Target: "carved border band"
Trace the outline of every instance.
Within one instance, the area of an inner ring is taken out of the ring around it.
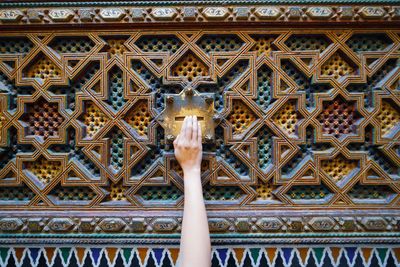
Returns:
[[[324,215],[318,216],[287,216],[281,217],[271,216],[265,217],[261,216],[215,217],[209,217],[209,227],[211,233],[229,237],[238,233],[247,236],[262,234],[272,234],[277,235],[282,234],[289,238],[291,234],[302,236],[313,235],[309,237],[326,237],[355,236],[364,237],[373,236],[378,233],[393,237],[400,235],[400,216],[328,216]],[[15,237],[41,233],[46,234],[68,234],[64,237],[79,234],[86,234],[94,238],[98,234],[116,234],[120,237],[129,234],[144,234],[152,237],[156,234],[173,234],[180,232],[181,222],[181,217],[159,217],[155,216],[141,217],[125,217],[73,216],[55,217],[51,216],[45,217],[19,217],[13,216],[0,218],[0,238],[5,235],[13,234]]]
[[[366,21],[379,22],[392,22],[400,21],[400,6],[337,6],[235,6],[229,7],[213,6],[157,7],[115,7],[49,8],[26,8],[0,9],[0,25],[10,25],[20,24],[24,25],[35,24],[43,25],[50,24],[78,24],[115,23],[148,23],[167,22],[171,23],[188,22],[300,22],[362,22]]]

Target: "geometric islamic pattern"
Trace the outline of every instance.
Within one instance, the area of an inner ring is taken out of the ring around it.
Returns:
[[[362,245],[358,247],[341,245],[324,247],[316,246],[307,247],[303,246],[281,246],[277,247],[269,246],[262,247],[249,245],[245,248],[218,246],[213,247],[212,254],[212,267],[234,267],[241,266],[246,267],[269,266],[314,266],[351,267],[394,267],[400,265],[400,246]],[[73,266],[88,266],[108,267],[131,266],[145,266],[152,267],[177,266],[179,247],[173,246],[162,246],[158,245],[154,247],[136,246],[94,246],[76,247],[66,246],[58,248],[49,246],[7,247],[0,247],[1,262],[6,266],[58,266],[62,267]]]
[[[395,231],[400,224],[394,217],[342,218],[338,214],[315,217],[289,217],[299,211],[323,210],[327,212],[367,210],[371,213],[398,208],[400,188],[400,85],[399,54],[400,40],[398,32],[376,30],[377,38],[363,39],[363,31],[341,31],[321,30],[315,35],[311,29],[262,31],[247,29],[243,30],[203,31],[166,30],[158,32],[134,29],[130,31],[84,31],[0,32],[0,211],[17,217],[2,219],[2,231],[17,233],[123,233],[179,233],[184,196],[182,171],[174,158],[171,142],[158,118],[162,115],[167,102],[166,94],[177,94],[191,90],[198,94],[213,93],[215,139],[204,145],[202,180],[207,208],[210,212],[210,228],[212,232],[228,233],[300,232],[332,232]],[[262,217],[261,212],[287,211],[287,217]],[[128,212],[125,218],[106,217],[111,212]],[[218,215],[228,211],[239,212],[244,216]],[[43,215],[31,216],[36,212],[46,212],[46,219],[35,221]],[[142,210],[154,211],[154,215],[140,216]],[[66,210],[77,216],[67,217],[62,215]],[[90,213],[97,214],[98,218],[81,216]],[[366,41],[369,51],[362,50]]]

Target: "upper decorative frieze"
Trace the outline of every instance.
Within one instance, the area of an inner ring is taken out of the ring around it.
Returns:
[[[299,6],[282,6],[273,5],[269,6],[232,6],[228,7],[224,6],[176,6],[154,7],[135,7],[131,6],[119,7],[75,7],[62,8],[58,7],[52,8],[6,8],[0,9],[0,25],[15,24],[73,24],[80,23],[84,24],[93,23],[124,23],[183,22],[241,22],[245,21],[258,22],[320,22],[324,21],[337,22],[357,22],[372,21],[393,22],[400,21],[400,6],[353,6],[348,5],[324,6],[319,5],[313,6],[309,5]]]

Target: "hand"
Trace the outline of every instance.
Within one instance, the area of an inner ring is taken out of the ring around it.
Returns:
[[[186,116],[183,122],[182,126],[181,131],[173,142],[174,146],[174,150],[175,156],[177,160],[183,169],[184,173],[191,171],[200,171],[202,158],[202,137],[200,124],[197,119],[197,116]]]

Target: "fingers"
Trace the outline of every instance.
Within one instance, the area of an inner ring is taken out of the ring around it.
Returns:
[[[198,137],[198,127],[199,127],[198,123],[197,116],[193,116],[192,127],[192,142],[196,142],[198,138],[197,135]]]
[[[174,148],[176,148],[178,144],[180,135],[179,133],[173,142]]]
[[[202,130],[200,126],[200,122],[198,122],[197,137],[197,141],[200,146],[202,143]]]
[[[186,122],[184,126],[185,128],[185,139],[188,141],[190,141],[192,137],[192,130],[193,128],[192,123],[193,119],[192,121],[192,116],[186,116]]]
[[[194,142],[198,142],[200,145],[202,141],[201,128],[200,122],[198,121],[197,116],[186,116],[182,124],[181,132],[180,133],[177,137],[174,142],[175,145],[179,143],[180,142],[185,142],[189,143],[193,141]]]
[[[185,126],[187,121],[187,116],[186,116],[183,121],[180,133],[181,136],[185,136],[185,132],[186,128]]]

